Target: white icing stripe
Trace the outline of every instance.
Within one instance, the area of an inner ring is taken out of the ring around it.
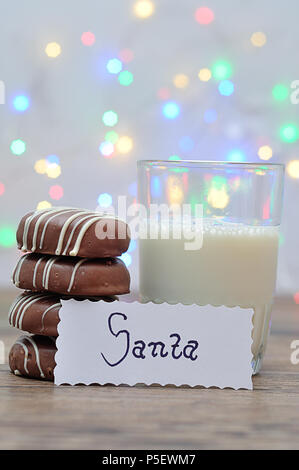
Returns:
[[[31,250],[33,253],[36,249],[37,240],[38,230],[41,223],[49,214],[50,213],[45,213],[41,215],[40,216],[36,222],[34,227],[34,231],[32,239],[32,246]],[[61,208],[54,210],[55,214],[54,216],[50,217],[49,221],[51,219],[60,213],[65,211]],[[41,245],[40,248],[42,248]]]
[[[86,260],[87,259],[81,259],[81,260],[77,262],[73,269],[73,270],[70,281],[67,291],[68,292],[70,292],[72,288],[75,278],[76,273],[78,269]]]
[[[27,336],[23,338],[25,339],[31,343],[34,349],[36,357],[36,363],[39,369],[41,378],[43,378],[45,377],[43,372],[41,368],[40,361],[39,351],[37,346],[32,337]]]
[[[93,217],[93,215],[88,215],[84,217],[75,224],[70,235],[67,243],[65,248],[63,252],[63,255],[66,255],[71,242],[73,236],[75,231],[79,225],[85,221],[86,220],[91,218],[89,217]],[[99,219],[101,218],[100,216]]]
[[[33,278],[32,283],[34,288],[36,288],[36,279],[38,267],[41,262],[45,257],[43,256],[41,256],[37,262],[34,269]]]
[[[35,211],[31,216],[27,217],[27,218],[24,225],[23,234],[23,244],[21,249],[23,250],[27,250],[28,249],[27,246],[28,240],[27,240],[29,229],[31,223],[34,218],[35,217],[48,212],[51,211],[51,208],[47,208],[39,211]]]
[[[55,253],[55,254],[60,256],[63,245],[65,234],[68,228],[73,221],[74,220],[78,217],[84,216],[85,215],[89,213],[85,210],[77,213],[67,219],[64,224],[61,230],[60,234]],[[82,219],[81,219],[75,227],[80,223],[82,222]],[[89,215],[92,216],[91,212]]]
[[[48,289],[48,286],[50,274],[52,266],[57,259],[56,257],[53,257],[49,258],[44,267],[42,281],[42,287],[46,289]]]
[[[51,310],[57,307],[61,307],[61,303],[59,303],[61,302],[57,303],[47,308],[44,312],[42,316],[41,322],[42,326],[42,331],[44,328],[44,320],[47,313]]]
[[[28,357],[29,352],[27,346],[20,341],[16,341],[15,345],[16,344],[19,344],[23,349],[25,353],[24,358],[24,368],[27,374],[29,375],[29,372],[27,367]]]
[[[43,228],[43,229],[40,240],[39,248],[42,249],[44,239],[49,222],[53,220],[57,215],[60,215],[66,213],[72,212],[76,209],[68,208],[58,208],[60,209],[56,209],[55,214],[50,217],[45,224]]]
[[[24,316],[28,308],[32,305],[37,301],[41,299],[51,298],[51,296],[45,296],[44,294],[37,296],[30,296],[19,309],[17,316],[16,314],[15,323],[14,321],[16,327],[20,329],[22,329],[22,325]]]
[[[13,274],[13,281],[16,286],[19,287],[19,282],[20,272],[23,264],[25,260],[28,256],[29,255],[23,255],[19,260],[16,266],[15,270]]]
[[[94,217],[85,223],[81,228],[76,240],[74,247],[70,252],[70,256],[77,256],[78,252],[79,251],[82,239],[88,229],[93,223],[97,222],[103,218],[98,216]]]
[[[24,297],[23,296],[22,294],[18,296],[13,303],[10,308],[8,316],[9,318],[9,324],[13,326],[15,326],[12,321],[13,316],[15,311],[18,306],[22,301]]]

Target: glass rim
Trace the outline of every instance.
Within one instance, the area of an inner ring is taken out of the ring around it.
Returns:
[[[269,163],[259,162],[261,163],[253,162],[235,162],[223,161],[201,160],[137,160],[137,166],[155,166],[153,165],[162,166],[189,166],[207,168],[215,166],[224,167],[228,167],[256,169],[270,170],[277,169],[284,170],[285,165],[281,163]]]

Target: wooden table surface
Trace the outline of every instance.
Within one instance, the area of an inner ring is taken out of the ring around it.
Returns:
[[[16,291],[0,291],[0,340],[4,341],[6,352],[6,363],[0,366],[0,449],[196,449],[299,449],[299,365],[292,365],[290,359],[292,341],[299,338],[299,308],[291,298],[278,298],[275,302],[271,335],[262,372],[254,378],[254,391],[236,391],[232,390],[148,387],[79,386],[75,387],[56,387],[51,383],[17,377],[10,373],[7,363],[9,348],[20,333],[7,325],[7,311]]]

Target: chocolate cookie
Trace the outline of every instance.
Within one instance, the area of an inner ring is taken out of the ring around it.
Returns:
[[[53,294],[44,294],[25,292],[16,298],[11,307],[9,313],[9,322],[12,326],[28,332],[32,334],[42,335],[56,337],[58,336],[57,327],[60,320],[59,317],[59,311],[61,307],[60,299],[68,299],[65,297],[59,297]],[[116,297],[104,297],[100,298],[89,298],[95,301],[102,300],[107,302],[111,302],[117,299]]]
[[[20,221],[17,231],[17,240],[18,248],[24,251],[28,251],[53,255],[74,256],[93,258],[114,257],[119,256],[128,249],[130,240],[128,227],[126,223],[120,220],[91,211],[80,209],[61,207],[55,207],[28,213]]]
[[[52,381],[54,380],[55,354],[57,350],[54,338],[34,335],[35,336],[23,336],[19,338],[11,348],[9,356],[9,363],[11,371],[16,375],[20,375],[27,376],[31,378],[35,378]]]
[[[58,256],[51,256],[31,253],[25,255],[20,258],[14,271],[12,280],[16,286],[26,290],[30,290],[36,292],[43,292],[48,291],[64,295],[77,296],[108,296],[128,293],[130,285],[130,275],[124,263],[119,259],[112,258],[100,259],[77,258]]]

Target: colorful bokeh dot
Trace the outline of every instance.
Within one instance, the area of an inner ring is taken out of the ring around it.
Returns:
[[[292,143],[299,139],[299,131],[297,126],[293,124],[287,124],[283,126],[282,126],[280,130],[280,136],[281,140],[288,143]]]
[[[289,88],[283,84],[278,84],[274,86],[272,90],[272,94],[273,98],[277,101],[283,101],[287,99],[289,95]]]
[[[83,45],[88,46],[92,46],[95,42],[95,36],[92,32],[88,31],[87,32],[83,32],[81,36],[81,41]]]
[[[128,63],[132,61],[134,58],[134,54],[132,50],[127,48],[123,49],[119,52],[119,56],[120,60],[124,63]]]
[[[61,53],[61,45],[56,42],[52,42],[48,43],[45,49],[45,52],[49,58],[54,58],[58,57]]]
[[[106,67],[109,73],[114,74],[118,74],[121,72],[122,68],[122,62],[117,58],[111,58],[107,63]]]
[[[0,246],[6,248],[14,246],[16,242],[16,233],[14,228],[10,226],[6,225],[0,227]]]
[[[299,177],[299,160],[293,160],[288,163],[286,168],[288,175],[292,178],[298,179]]]
[[[107,208],[111,206],[112,204],[112,196],[110,194],[106,193],[103,193],[98,196],[98,204],[102,207]]]
[[[40,201],[37,205],[36,209],[39,210],[47,209],[52,207],[52,206],[51,202],[50,202],[46,200],[42,200],[44,201]]]
[[[163,106],[162,110],[163,114],[167,119],[171,119],[172,120],[176,118],[177,118],[180,113],[180,109],[179,105],[175,102],[171,101],[167,101]]]
[[[105,135],[105,141],[110,142],[113,144],[115,144],[118,140],[119,136],[118,135],[115,131],[108,131]]]
[[[145,19],[149,17],[153,14],[155,10],[155,6],[153,2],[149,0],[139,0],[137,1],[136,1],[133,7],[133,11],[136,16],[141,19]]]
[[[258,155],[261,160],[265,160],[266,161],[272,158],[273,154],[272,148],[268,145],[262,145],[258,150]]]
[[[30,106],[30,102],[29,97],[28,97],[25,95],[18,95],[14,98],[13,102],[13,106],[17,112],[25,112],[29,107]]]
[[[266,34],[262,32],[255,32],[251,35],[251,39],[250,39],[253,46],[258,47],[262,47],[266,44],[267,38],[266,39]]]
[[[231,77],[232,73],[232,67],[230,63],[226,61],[221,60],[214,63],[212,69],[212,73],[213,77],[217,80],[225,80]]]
[[[224,80],[220,82],[218,86],[219,93],[224,96],[230,96],[233,94],[234,90],[234,85],[232,81],[228,80]]]
[[[2,196],[5,192],[5,186],[1,181],[0,183],[0,196]]]
[[[112,127],[116,125],[118,121],[118,116],[116,112],[111,110],[107,111],[103,114],[102,119],[103,123],[107,126]]]
[[[201,81],[206,82],[210,80],[212,76],[212,73],[210,69],[206,68],[202,68],[198,73],[198,77]]]
[[[35,162],[34,169],[38,174],[45,174],[47,170],[48,164],[47,160],[45,159],[40,159]]]
[[[246,157],[243,151],[239,149],[234,149],[230,151],[227,156],[227,160],[231,162],[244,162],[246,159]]]
[[[128,86],[133,82],[134,78],[132,73],[126,70],[125,70],[119,73],[118,80],[120,84],[124,86]]]
[[[101,143],[99,147],[99,150],[102,155],[106,157],[110,157],[112,156],[114,151],[114,147],[113,143],[108,141],[105,141]]]
[[[210,8],[206,7],[201,7],[197,9],[195,13],[195,18],[198,23],[202,25],[207,25],[211,23],[214,19],[214,13]]]
[[[63,187],[59,185],[54,185],[50,187],[49,192],[50,197],[55,200],[58,200],[62,198],[64,193]]]
[[[118,152],[124,154],[128,153],[132,150],[133,146],[133,141],[131,137],[127,136],[121,136],[118,140],[116,144],[116,148]]]
[[[181,89],[186,88],[189,84],[189,78],[187,75],[180,73],[182,74],[177,74],[173,79],[173,83],[176,88],[180,88]]]
[[[10,149],[13,154],[19,156],[23,154],[26,150],[26,143],[20,139],[16,139],[11,142]]]
[[[59,165],[55,163],[52,163],[47,165],[46,173],[48,177],[54,179],[59,177],[61,173],[61,169],[60,165]]]

